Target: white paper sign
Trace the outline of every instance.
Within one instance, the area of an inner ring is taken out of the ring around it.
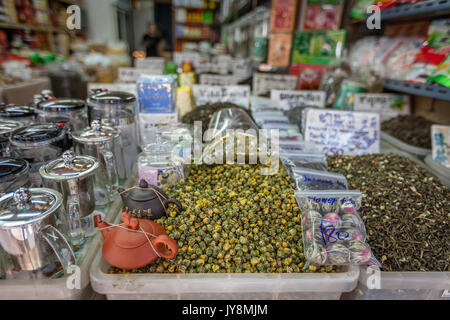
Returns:
[[[251,96],[250,99],[252,114],[254,114],[264,112],[272,112],[276,111],[278,113],[282,113],[277,103],[274,101],[268,98],[259,97],[255,96]]]
[[[194,52],[175,52],[174,55],[174,62],[179,66],[181,66],[182,62],[186,61],[190,61],[193,64],[194,68],[198,65],[200,60],[200,56],[198,53]]]
[[[229,102],[247,108],[249,107],[250,89],[249,85],[229,86],[222,86],[200,85],[193,85],[193,93],[195,102],[197,106],[209,103],[222,102]]]
[[[380,149],[380,118],[378,113],[372,113],[332,110],[328,109],[324,110],[318,109],[306,109],[306,121],[304,135],[305,141],[311,142],[321,147],[323,153],[327,155],[339,154],[342,155],[359,155],[371,153],[379,153]]]
[[[199,78],[199,83],[205,85],[237,85],[240,79],[232,75],[219,75],[205,74],[201,74]]]
[[[450,169],[450,126],[436,125],[432,125],[431,129],[432,141],[432,154],[433,160],[437,162]]]
[[[159,73],[162,74],[164,73],[165,63],[165,62],[164,58],[156,57],[149,57],[151,58],[139,59],[135,59],[135,66],[137,69],[154,70]]]
[[[322,108],[325,107],[325,91],[291,90],[271,90],[271,99],[279,103],[280,107],[284,110],[289,110],[297,106],[303,106],[308,105],[320,107]]]
[[[379,113],[382,122],[390,119],[395,117],[399,115],[406,115],[410,114],[410,100],[408,95],[393,94],[387,93],[358,93],[354,95],[354,111],[362,111],[375,112]]]
[[[227,74],[229,70],[228,67],[228,63],[201,63],[196,66],[195,72],[199,74],[206,73],[214,73]]]
[[[283,75],[273,74],[255,73],[253,77],[253,95],[263,95],[269,93],[271,89],[286,90],[295,90],[297,83],[297,76]]]
[[[137,88],[136,84],[132,83],[88,83],[88,92],[93,89],[106,89],[110,91],[121,91],[131,93],[137,96]]]
[[[144,74],[149,75],[162,75],[163,73],[162,71],[153,69],[143,69],[131,68],[121,67],[119,68],[118,69],[118,82],[137,82],[140,76]]]

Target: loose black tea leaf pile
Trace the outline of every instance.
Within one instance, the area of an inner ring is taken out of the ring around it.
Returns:
[[[358,212],[364,221],[367,230],[368,242],[374,254],[381,263],[384,271],[450,271],[450,234],[449,230],[450,212],[450,192],[448,188],[440,183],[438,179],[421,166],[407,158],[392,154],[385,155],[369,155],[352,157],[348,156],[333,156],[328,158],[329,170],[344,174],[348,180],[350,189],[359,189],[363,194],[362,206]]]
[[[168,209],[168,216],[157,220],[165,229],[168,235],[177,241],[179,248],[178,255],[172,260],[158,260],[144,268],[129,271],[111,268],[110,273],[136,272],[141,273],[155,272],[164,273],[238,273],[245,272],[264,273],[337,272],[332,266],[320,267],[310,266],[308,270],[303,270],[306,261],[304,257],[301,224],[301,214],[294,195],[294,187],[282,165],[278,174],[270,176],[260,176],[260,165],[228,165],[200,166],[194,165],[190,176],[182,183],[167,189],[168,195],[178,199],[186,210],[179,213],[173,208]]]
[[[192,111],[183,116],[181,122],[187,124],[191,124],[193,125],[195,121],[202,121],[202,129],[204,133],[208,129],[209,123],[215,112],[227,108],[239,108],[244,110],[251,116],[248,110],[232,103],[226,102],[220,102],[198,106]]]
[[[423,148],[427,149],[431,149],[431,127],[434,123],[420,116],[414,115],[401,115],[386,121],[382,123],[381,127],[383,131],[396,138],[406,143],[414,146]]]

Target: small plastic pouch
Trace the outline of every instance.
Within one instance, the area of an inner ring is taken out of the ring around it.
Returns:
[[[305,168],[294,167],[292,170],[293,178],[296,185],[296,189],[301,191],[314,190],[348,190],[348,184],[347,180],[344,175],[330,172]]]
[[[313,146],[305,144],[294,144],[288,145],[280,144],[281,153],[280,154],[282,163],[285,167],[292,178],[293,178],[293,170],[296,168],[307,168],[316,170],[327,171],[328,169],[327,161],[325,155],[317,153]]]
[[[304,250],[307,261],[306,268],[310,265],[318,266],[329,265],[354,265],[365,264],[381,266],[377,259],[374,256],[370,247],[366,241],[366,230],[363,222],[357,212],[361,205],[362,194],[358,190],[328,190],[326,191],[297,191],[295,195],[300,208],[303,214],[301,219]]]

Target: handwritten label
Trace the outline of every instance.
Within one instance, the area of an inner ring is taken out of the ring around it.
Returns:
[[[433,160],[437,162],[450,169],[450,126],[432,125],[431,131],[432,137],[432,154]]]
[[[88,83],[88,92],[92,89],[106,89],[110,91],[121,91],[131,93],[137,96],[137,88],[136,84],[132,83]]]
[[[292,90],[271,90],[271,100],[278,102],[280,107],[284,110],[289,110],[297,106],[303,106],[308,105],[315,106],[323,108],[325,107],[325,92],[323,91]]]
[[[332,110],[306,109],[305,140],[316,144],[321,147],[323,153],[327,155],[339,154],[340,155],[359,155],[371,153],[379,153],[380,147],[380,119],[379,114],[375,113],[356,112]]]
[[[295,90],[297,83],[297,76],[271,74],[256,73],[253,77],[253,95],[263,95],[270,92],[271,89],[286,90]]]
[[[222,86],[200,85],[193,85],[193,91],[194,99],[197,106],[209,103],[222,102],[229,102],[234,103],[240,106],[247,108],[249,107],[250,89],[249,85],[235,86]]]
[[[137,81],[141,75],[162,75],[162,71],[153,69],[143,69],[131,68],[121,67],[119,68],[118,69],[118,82],[137,82]]]
[[[384,93],[358,93],[354,95],[354,111],[359,111],[376,112],[380,114],[381,121],[388,120],[395,117],[399,115],[406,115],[410,114],[410,101],[409,96],[405,95]]]
[[[165,62],[164,58],[156,57],[151,57],[149,58],[139,59],[135,59],[135,66],[137,69],[154,70],[160,74],[164,74]]]
[[[340,231],[336,231],[336,227],[332,224],[325,220],[320,220],[320,227],[322,238],[324,245],[326,245],[330,243],[335,243],[338,241],[343,241],[348,240],[350,234],[346,231],[344,230]]]
[[[196,68],[200,61],[200,56],[198,53],[194,52],[175,52],[174,55],[174,62],[179,66],[181,66],[182,62],[186,61],[190,61],[194,67],[195,68]]]
[[[200,84],[205,85],[234,85],[238,84],[239,80],[240,79],[232,75],[219,75],[205,74],[201,74],[199,80]]]

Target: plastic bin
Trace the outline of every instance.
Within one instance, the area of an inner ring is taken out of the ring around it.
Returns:
[[[425,163],[429,168],[430,171],[439,178],[441,182],[449,188],[450,188],[450,169],[447,168],[439,163],[435,162],[432,157],[433,156],[429,155],[425,157]]]
[[[106,299],[117,300],[137,299],[142,300],[156,300],[163,299],[168,300],[181,299],[186,300],[211,299],[246,300],[275,299],[340,299],[342,293],[351,291],[356,287],[359,276],[359,268],[354,266],[344,269],[342,273],[326,274],[321,273],[315,274],[304,273],[296,274],[252,274],[248,273],[234,274],[161,274],[150,273],[146,274],[108,274],[109,264],[103,259],[101,250],[99,250],[90,268],[91,285],[96,292],[106,295]],[[115,223],[120,223],[118,218]]]
[[[391,145],[401,150],[423,159],[427,155],[431,154],[431,150],[413,146],[406,143],[382,131],[380,136],[382,141],[384,140],[385,141]]]
[[[450,297],[443,296],[445,290],[450,289],[450,272],[380,272],[379,285],[379,289],[368,289],[368,284],[370,286],[376,282],[375,277],[376,275],[372,273],[374,271],[367,271],[367,267],[360,267],[360,278],[358,282],[358,286],[353,292],[343,294],[342,299],[349,300],[378,300],[382,299],[387,300],[437,300],[439,299],[450,300]]]
[[[99,295],[93,291],[90,285],[89,268],[93,260],[100,249],[102,244],[102,238],[100,232],[93,237],[85,244],[89,246],[85,253],[78,262],[80,269],[80,289],[69,289],[67,283],[72,275],[66,275],[60,278],[54,279],[25,280],[9,279],[0,280],[0,300],[11,299],[21,299],[26,300],[30,299],[37,300],[59,299],[78,300],[83,300],[104,299],[104,296]],[[119,212],[122,206],[122,202],[119,196],[111,205],[105,216],[106,219],[114,219]],[[134,185],[137,177],[134,176],[125,183],[126,187]]]

